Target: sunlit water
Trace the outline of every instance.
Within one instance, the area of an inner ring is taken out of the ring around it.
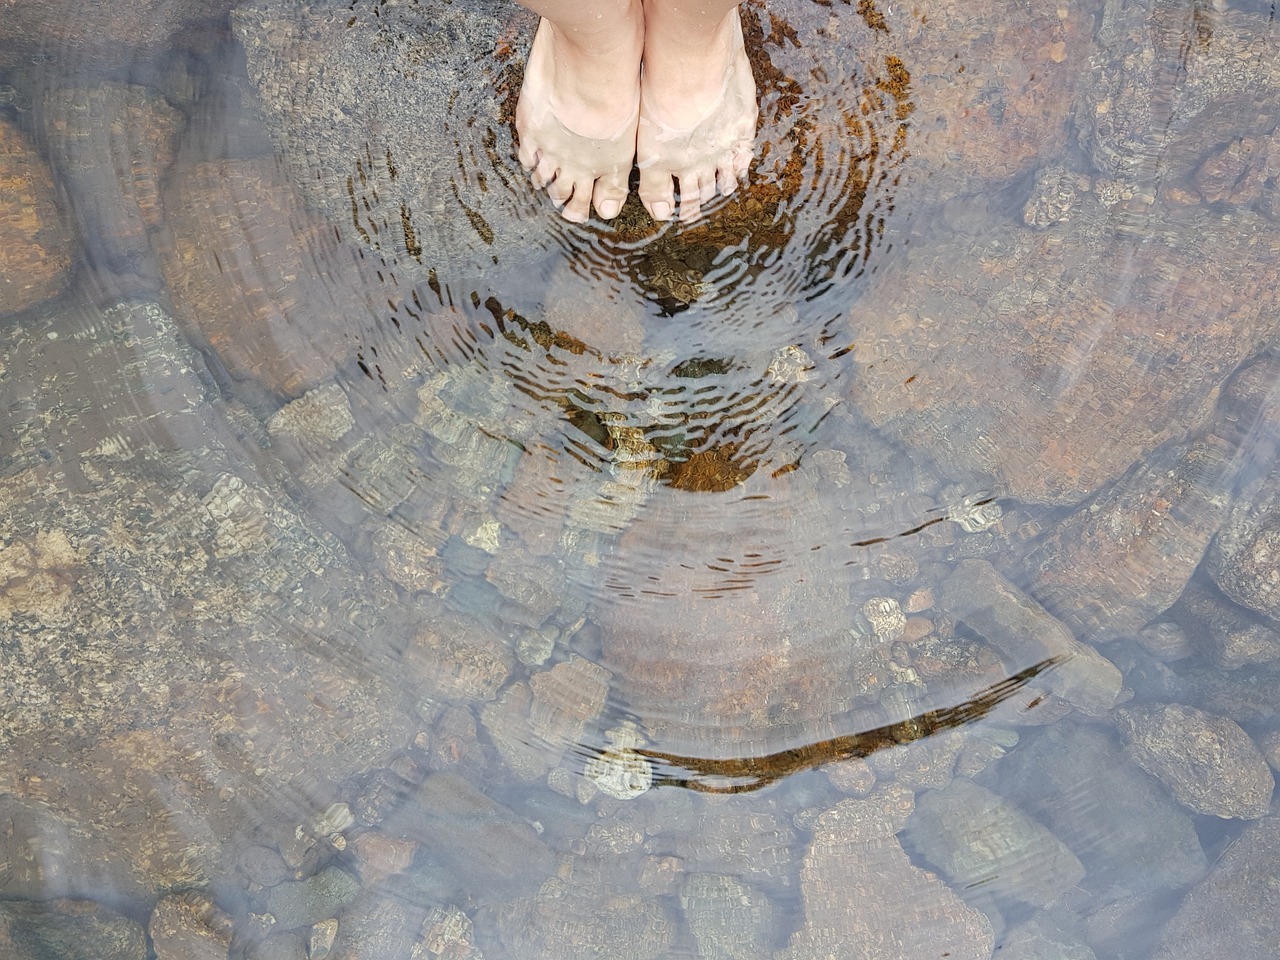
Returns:
[[[788,2],[742,8],[762,109],[751,183],[693,225],[654,225],[633,198],[616,223],[565,224],[527,182],[514,157],[511,119],[532,17],[507,3],[111,4],[0,2],[0,547],[0,956],[283,957],[1168,958],[1280,956],[1272,888],[1280,847],[1271,798],[1278,737],[1276,296],[1280,270],[1280,63],[1271,6],[1252,2],[1009,6]]]

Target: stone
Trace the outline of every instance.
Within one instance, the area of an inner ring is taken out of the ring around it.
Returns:
[[[91,272],[96,286],[119,295],[155,291],[161,272],[151,247],[149,233],[162,222],[161,184],[175,160],[177,140],[186,118],[155,91],[142,86],[100,80],[63,86],[55,81],[38,84],[34,113],[41,143],[54,166],[82,241],[83,266]]]
[[[1054,902],[1084,878],[1085,870],[1077,857],[1040,823],[1020,812],[1012,802],[968,780],[957,779],[944,789],[921,793],[906,831],[907,840],[958,889],[973,890],[1042,908]]]
[[[1150,624],[1142,629],[1137,636],[1138,643],[1149,653],[1161,661],[1170,662],[1193,655],[1195,651],[1195,647],[1191,640],[1178,624],[1170,621],[1162,621]]]
[[[146,960],[148,953],[145,929],[139,924],[91,900],[51,900],[41,902],[19,901],[0,901],[0,946],[12,960],[45,960],[54,956],[59,960]]]
[[[408,870],[412,864],[419,845],[416,841],[390,836],[380,830],[372,829],[361,832],[353,838],[350,846],[356,871],[366,887],[371,887],[390,877]]]
[[[5,11],[6,29],[0,37],[0,50],[14,50],[28,54],[35,49],[73,61],[115,65],[161,54],[171,49],[176,35],[187,29],[210,28],[223,19],[233,0],[144,0],[124,11],[109,0],[53,0],[7,0]]]
[[[423,922],[419,939],[413,948],[409,960],[484,960],[484,955],[476,945],[472,920],[457,906],[431,908]]]
[[[383,888],[364,891],[344,907],[338,919],[337,935],[332,945],[332,955],[349,960],[381,960],[407,958],[418,940],[422,925],[423,910],[421,905],[397,890]]]
[[[1010,929],[1002,939],[997,949],[1000,960],[1097,960],[1096,954],[1089,946],[1061,930],[1048,918],[1038,915]]]
[[[637,751],[645,745],[644,738],[633,723],[627,721],[605,733],[606,746],[593,755],[584,766],[583,775],[597,788],[612,797],[624,800],[634,799],[648,791],[653,783],[653,766],[649,759]]]
[[[1125,706],[1113,712],[1113,718],[1137,764],[1164,783],[1181,804],[1197,813],[1226,818],[1257,819],[1269,811],[1274,785],[1273,776],[1261,752],[1241,727],[1232,721],[1179,703]]]
[[[12,647],[0,666],[6,717],[0,744],[10,762],[0,769],[0,797],[18,828],[12,840],[17,857],[0,862],[0,894],[51,898],[90,888],[143,912],[168,891],[206,888],[236,874],[240,850],[249,845],[282,847],[287,840],[261,824],[286,833],[333,801],[332,786],[407,745],[413,724],[385,642],[405,628],[341,543],[302,512],[291,496],[245,461],[236,428],[225,419],[206,366],[167,311],[155,303],[126,303],[101,310],[76,298],[10,324],[0,332],[0,403],[13,415],[0,478],[0,621]]]
[[[797,840],[796,831],[776,813],[766,810],[743,809],[737,805],[722,804],[702,810],[685,828],[676,831],[674,851],[690,870],[710,874],[733,876],[757,889],[779,893],[794,886]]]
[[[518,896],[541,883],[552,871],[553,859],[550,851],[523,816],[487,797],[456,773],[432,773],[419,785],[409,801],[382,826],[389,835],[415,840],[446,866],[452,878],[481,903]]]
[[[510,675],[514,665],[514,656],[502,639],[490,633],[487,625],[468,620],[457,614],[445,614],[425,623],[404,653],[405,668],[424,697],[446,701],[491,700]]]
[[[429,268],[476,275],[485,268],[524,266],[540,252],[530,232],[543,201],[531,187],[513,182],[485,190],[473,178],[497,175],[488,164],[477,168],[477,160],[492,153],[515,156],[508,126],[499,122],[503,109],[489,59],[478,64],[472,52],[496,48],[511,10],[494,2],[459,9],[442,2],[381,4],[374,12],[354,11],[341,3],[320,3],[302,10],[290,3],[241,4],[233,14],[233,27],[246,52],[249,72],[265,122],[293,179],[346,237],[384,259],[394,270],[426,281]],[[488,82],[459,86],[456,77],[479,69],[489,73]],[[458,157],[466,158],[463,177],[472,183],[458,191]],[[429,88],[455,91],[448,97],[422,96]]]
[[[1082,639],[1103,641],[1133,634],[1166,610],[1179,597],[1226,516],[1240,449],[1210,432],[1152,456],[1055,526],[1035,546],[1027,558],[1029,590]]]
[[[1046,728],[1027,738],[1001,761],[996,771],[1007,795],[1025,812],[1046,825],[1084,863],[1090,888],[1113,895],[1178,889],[1198,879],[1206,869],[1205,856],[1192,820],[1159,783],[1134,765],[1104,730],[1067,724]]]
[[[1078,641],[1067,628],[1036,601],[1001,576],[986,560],[969,560],[961,563],[943,585],[942,603],[947,612],[985,638],[1013,663],[1060,657],[1063,661],[1046,673],[1041,683],[1056,696],[1091,716],[1100,716],[1106,713],[1119,697],[1123,684],[1122,675],[1113,664],[1091,647]]]
[[[1227,670],[1234,670],[1244,666],[1270,662],[1280,659],[1280,632],[1223,596],[1211,586],[1192,582],[1169,614],[1193,638],[1196,649],[1209,653],[1220,667]]]
[[[55,201],[51,172],[17,128],[0,117],[0,315],[19,311],[56,296],[67,283],[73,252],[73,237]],[[6,19],[6,37],[10,33]]]
[[[994,934],[987,917],[961,901],[935,875],[912,864],[895,835],[911,811],[910,792],[890,790],[866,799],[845,799],[818,816],[800,873],[800,883],[805,919],[777,960],[813,960],[833,956],[882,960],[934,960],[939,944],[943,944],[956,960],[987,960],[994,947]]]
[[[1239,604],[1266,616],[1272,625],[1280,625],[1280,576],[1277,559],[1280,555],[1280,470],[1273,468],[1260,477],[1252,478],[1244,486],[1211,550],[1208,565],[1210,574],[1223,593]]]
[[[695,873],[687,875],[680,894],[680,903],[688,926],[698,947],[698,955],[709,960],[760,960],[771,955],[771,948],[778,935],[778,916],[773,904],[767,896],[730,876],[704,873]]]
[[[275,932],[249,945],[245,952],[245,960],[308,960],[306,941],[302,935],[293,931]]]
[[[1190,891],[1166,929],[1153,955],[1153,960],[1214,960],[1229,956],[1235,960],[1271,960],[1280,937],[1280,894],[1277,890],[1276,878],[1280,873],[1280,818],[1272,816],[1249,825],[1226,850],[1205,879]]]
[[[329,866],[302,880],[282,882],[264,891],[261,898],[262,910],[275,917],[278,929],[294,929],[309,926],[336,915],[361,892],[360,884],[351,874],[336,866]]]
[[[220,909],[207,893],[195,891],[165,896],[155,905],[148,923],[148,933],[157,960],[227,960],[231,942],[232,918]]]
[[[361,294],[365,287],[351,260],[340,256],[326,256],[327,278],[316,277],[311,265],[318,252],[332,247],[332,230],[305,211],[273,158],[209,160],[176,168],[162,196],[164,220],[155,240],[164,277],[174,305],[175,317],[192,337],[209,344],[232,379],[291,399],[332,378],[338,367],[355,359],[346,317],[366,315],[373,309]],[[269,258],[257,256],[260,250],[273,251]]]

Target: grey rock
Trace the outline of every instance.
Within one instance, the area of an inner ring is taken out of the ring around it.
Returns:
[[[491,700],[509,677],[514,664],[514,657],[507,644],[484,625],[468,620],[457,614],[442,614],[424,624],[404,654],[405,667],[424,696],[441,700]]]
[[[285,491],[255,470],[235,445],[238,431],[223,418],[202,359],[158,304],[126,304],[103,311],[74,302],[7,328],[0,338],[7,365],[0,375],[0,404],[12,412],[12,430],[0,456],[0,627],[15,646],[0,664],[6,719],[0,742],[10,761],[0,773],[0,795],[19,825],[10,841],[20,856],[0,862],[0,893],[44,897],[92,889],[150,906],[164,892],[197,887],[233,873],[252,807],[263,822],[294,825],[313,811],[298,811],[325,781],[339,781],[407,744],[412,722],[390,669],[390,652],[367,638],[394,636],[394,612],[338,540],[303,513]],[[38,771],[43,786],[33,794],[30,774]]]
[[[1275,781],[1264,757],[1243,729],[1231,720],[1179,704],[1126,706],[1112,714],[1134,760],[1145,770],[1162,781],[1179,801],[1195,812],[1219,817],[1251,819],[1263,816],[1269,809]]]
[[[1280,632],[1219,594],[1214,588],[1192,581],[1169,615],[1183,627],[1197,649],[1210,653],[1219,666],[1229,671],[1247,665],[1264,663],[1280,659]]]
[[[999,960],[1097,960],[1096,954],[1089,946],[1059,929],[1057,925],[1039,915],[1011,929],[1003,938],[998,948]]]
[[[141,925],[95,902],[86,900],[55,900],[42,902],[0,901],[0,950],[14,960],[147,960],[146,933]]]
[[[328,866],[310,877],[296,881],[286,881],[266,890],[262,899],[263,910],[276,918],[278,929],[294,929],[310,925],[335,916],[358,895],[361,889],[359,881],[350,874],[336,866]]]
[[[962,902],[937,877],[911,863],[895,835],[911,811],[911,792],[892,786],[865,799],[846,799],[818,816],[799,877],[804,901],[804,922],[777,956],[779,960],[814,960],[834,956],[856,960],[935,960],[939,944],[945,944],[955,960],[988,960],[995,942],[990,922],[983,914]]]
[[[502,108],[493,78],[476,75],[492,69],[475,51],[493,51],[513,8],[493,1],[461,6],[435,0],[424,3],[394,0],[354,15],[349,5],[335,0],[300,7],[288,1],[241,5],[233,14],[234,30],[246,49],[249,70],[269,132],[292,169],[294,180],[343,232],[409,274],[426,281],[429,269],[462,270],[474,276],[497,261],[516,268],[539,255],[540,245],[530,234],[542,201],[519,173],[509,127],[500,120]]]
[[[675,851],[693,869],[700,872],[735,876],[755,887],[773,891],[792,885],[795,862],[796,834],[792,827],[770,812],[737,809],[733,807],[718,807],[705,810],[676,838]]]
[[[966,780],[956,780],[943,790],[922,793],[907,828],[907,838],[955,887],[1044,907],[1075,886],[1085,875],[1084,867],[1072,852],[1044,826],[995,793]]]
[[[711,960],[759,960],[771,955],[773,942],[777,936],[777,912],[768,896],[732,877],[719,874],[694,873],[687,876],[681,890],[680,901],[688,925],[698,946],[699,956]]]
[[[1273,960],[1280,935],[1280,818],[1269,817],[1250,825],[1225,852],[1202,883],[1192,889],[1169,924],[1153,955],[1153,960],[1219,960],[1224,957],[1240,960]]]
[[[1043,684],[1049,691],[1087,714],[1098,716],[1109,710],[1119,696],[1123,682],[1120,672],[1114,665],[1090,646],[1080,643],[1065,626],[1051,615],[1035,600],[1010,583],[985,560],[969,560],[960,564],[944,584],[941,599],[946,611],[984,637],[1013,662],[1033,661],[1054,657],[1062,658],[1062,663],[1044,675]]]
[[[605,956],[619,960],[650,960],[667,954],[675,925],[660,902],[624,888],[610,878],[607,871],[588,871],[589,877],[575,870],[569,880],[556,876],[547,880],[533,897],[518,900],[500,910],[497,928],[512,960],[540,960],[549,956],[570,960],[591,960]]]
[[[1181,887],[1199,878],[1207,867],[1192,820],[1170,797],[1160,784],[1130,762],[1119,745],[1101,730],[1061,723],[1027,739],[999,763],[998,771],[1006,793],[1025,811],[1044,823],[1084,864],[1091,889],[1135,893]]]

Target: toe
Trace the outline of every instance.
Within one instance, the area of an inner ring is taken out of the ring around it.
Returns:
[[[531,173],[530,178],[535,188],[540,189],[545,188],[556,179],[557,167],[548,157],[541,156],[536,166]]]
[[[665,221],[671,217],[675,208],[673,181],[669,171],[662,171],[652,167],[641,167],[639,194],[642,203],[655,221]]]
[[[525,170],[530,171],[536,167],[539,159],[539,151],[533,144],[523,139],[519,143],[518,157],[520,164]]]
[[[593,183],[590,179],[573,181],[571,196],[567,200],[561,212],[562,218],[575,223],[584,223],[589,218]]]
[[[563,171],[559,171],[555,179],[547,185],[546,192],[555,205],[559,207],[567,203],[572,195],[574,188],[574,180]]]
[[[715,171],[713,170],[699,177],[699,198],[702,205],[708,203],[715,198],[717,190],[717,184]]]
[[[701,194],[698,180],[695,175],[688,175],[680,180],[680,193],[679,218],[684,224],[697,220],[701,213]]]
[[[716,180],[719,191],[723,196],[728,196],[734,193],[738,186],[738,176],[731,162],[729,164],[719,167],[716,172]]]
[[[592,197],[592,201],[597,213],[602,219],[611,220],[617,216],[627,196],[627,182],[617,175],[609,175],[596,181]]]

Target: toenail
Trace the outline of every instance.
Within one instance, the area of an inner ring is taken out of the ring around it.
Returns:
[[[605,200],[599,207],[598,211],[601,217],[605,219],[612,219],[617,216],[620,210],[620,203],[616,200]]]
[[[653,204],[652,211],[653,217],[658,220],[667,220],[671,215],[671,205],[665,202],[658,202]]]

